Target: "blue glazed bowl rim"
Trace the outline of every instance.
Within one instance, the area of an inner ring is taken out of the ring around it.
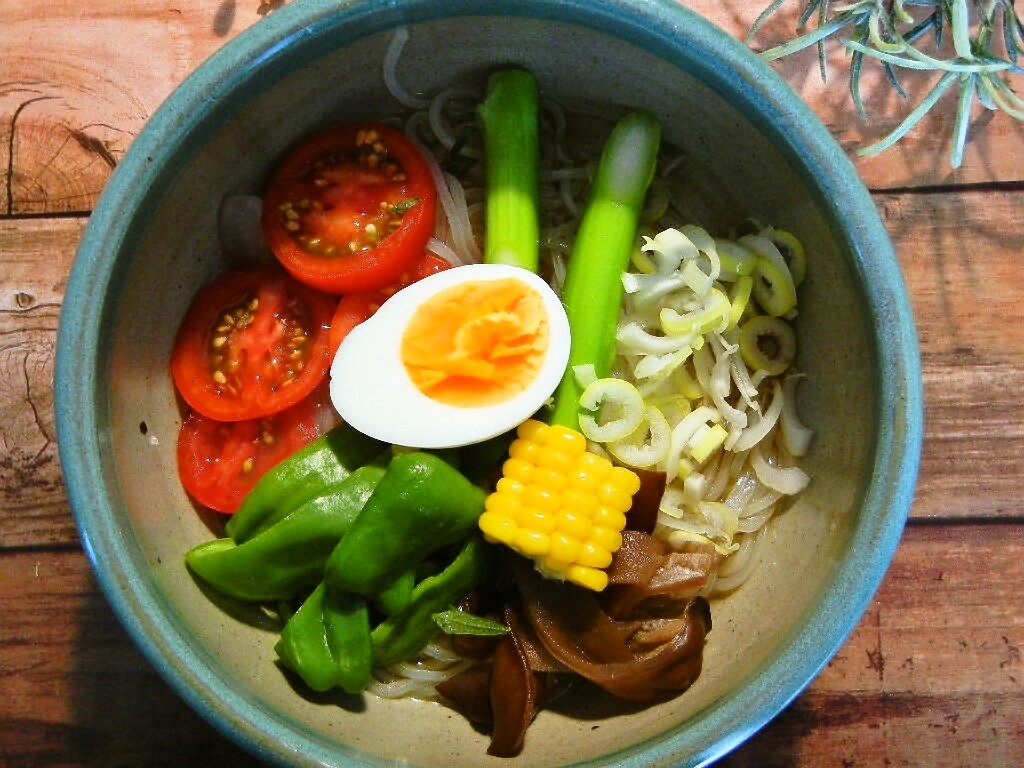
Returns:
[[[628,39],[714,85],[749,116],[817,188],[821,204],[850,249],[878,339],[877,382],[882,418],[878,425],[872,477],[849,553],[810,618],[741,690],[730,692],[667,736],[602,759],[619,766],[640,766],[663,762],[704,766],[735,748],[773,718],[805,688],[842,645],[867,608],[892,559],[910,509],[920,458],[924,407],[920,363],[911,308],[895,254],[872,201],[848,158],[806,104],[766,65],[726,33],[673,0],[439,0],[295,0],[226,43],[175,90],[138,135],[103,192],[83,236],[67,286],[58,335],[55,374],[55,405],[60,455],[72,509],[82,542],[103,592],[126,629],[154,667],[191,706],[224,733],[262,759],[283,764],[359,765],[373,758],[351,751],[339,752],[305,732],[300,723],[268,713],[257,700],[230,687],[214,657],[189,636],[173,606],[159,588],[137,543],[126,538],[115,513],[122,501],[111,479],[105,376],[111,355],[106,340],[117,310],[105,293],[97,303],[95,286],[106,286],[114,298],[126,272],[124,255],[143,231],[176,161],[192,152],[185,143],[213,132],[255,91],[261,78],[367,34],[452,15],[519,15],[575,23]]]

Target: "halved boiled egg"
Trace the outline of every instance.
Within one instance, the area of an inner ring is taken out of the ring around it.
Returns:
[[[330,395],[336,410],[351,426],[368,435],[392,444],[421,448],[455,447],[480,442],[512,429],[535,414],[555,390],[566,369],[570,344],[569,324],[560,299],[545,281],[532,272],[508,265],[472,264],[441,271],[403,288],[346,336],[331,367]]]

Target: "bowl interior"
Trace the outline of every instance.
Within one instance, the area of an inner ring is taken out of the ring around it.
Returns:
[[[69,289],[69,313],[95,319],[62,338],[63,347],[94,344],[95,446],[82,436],[88,422],[64,415],[66,442],[97,453],[88,502],[76,503],[76,514],[105,588],[125,622],[159,668],[198,710],[263,757],[297,764],[346,763],[441,765],[509,764],[485,756],[487,739],[454,713],[431,703],[303,697],[290,687],[274,665],[275,634],[255,616],[208,599],[182,564],[185,550],[212,535],[176,481],[175,442],[180,416],[169,374],[169,355],[178,324],[197,289],[227,265],[217,240],[217,206],[227,194],[259,193],[275,160],[298,139],[323,125],[393,115],[401,111],[382,83],[381,64],[395,25],[406,24],[411,35],[397,70],[407,90],[428,93],[454,83],[478,85],[496,65],[521,64],[536,73],[544,95],[580,114],[616,115],[623,107],[646,107],[661,117],[666,139],[687,155],[676,184],[697,223],[720,235],[749,218],[795,231],[810,255],[798,327],[802,417],[817,433],[805,466],[814,482],[773,527],[755,575],[741,591],[715,602],[703,673],[693,688],[670,702],[638,711],[620,708],[601,697],[573,697],[541,713],[528,733],[525,752],[515,763],[539,767],[592,761],[613,764],[695,764],[722,753],[777,713],[816,673],[847,635],[881,578],[909,503],[909,485],[887,464],[895,453],[911,476],[916,465],[914,428],[903,424],[915,405],[911,331],[892,257],[866,197],[838,150],[780,83],[730,40],[680,8],[656,11],[665,18],[649,24],[631,11],[582,10],[573,4],[540,3],[532,14],[456,15],[443,18],[424,1],[402,11],[369,12],[370,3],[305,20],[287,7],[265,32],[243,37],[183,86],[140,138],[101,205],[71,287],[103,279],[92,313]],[[898,337],[886,352],[881,312],[888,306]],[[72,387],[72,370],[79,361],[58,370],[58,387]],[[71,487],[77,473],[65,452]],[[786,142],[809,141],[801,153]],[[745,76],[728,72],[734,58]],[[707,45],[724,56],[710,62]],[[669,20],[691,25],[673,31]]]

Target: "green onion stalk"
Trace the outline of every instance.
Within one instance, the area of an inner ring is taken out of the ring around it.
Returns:
[[[661,135],[660,123],[649,111],[633,111],[616,123],[604,148],[572,252],[561,297],[568,316],[571,338],[569,364],[555,395],[549,422],[579,431],[579,404],[582,391],[573,370],[580,365],[593,365],[597,377],[609,376],[614,361],[616,328],[624,292],[621,276],[626,269],[637,237],[641,213],[655,170]],[[521,69],[502,69],[491,76],[477,115],[482,132],[487,161],[485,262],[509,264],[537,272],[539,260],[539,161],[538,88],[533,74]]]

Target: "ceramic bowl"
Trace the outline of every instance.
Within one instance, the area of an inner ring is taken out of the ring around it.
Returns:
[[[920,449],[923,400],[915,331],[898,264],[873,204],[848,159],[803,102],[765,65],[727,34],[670,0],[352,0],[296,0],[228,43],[184,82],[147,124],[116,171],[89,222],[67,288],[57,350],[56,399],[61,458],[77,526],[102,588],[129,633],[178,694],[229,737],[272,764],[305,765],[701,765],[736,747],[784,708],[832,658],[867,607],[892,557],[910,506]],[[817,433],[804,465],[814,480],[795,505],[779,518],[755,574],[744,588],[712,605],[714,624],[698,683],[674,700],[642,710],[620,711],[602,701],[570,700],[536,718],[521,757],[509,761],[485,756],[487,739],[450,710],[428,702],[367,700],[358,710],[298,695],[274,666],[274,632],[242,623],[202,594],[182,563],[185,550],[211,535],[177,481],[174,445],[181,418],[168,370],[171,343],[190,299],[224,264],[217,238],[217,205],[227,194],[260,192],[273,163],[295,140],[326,124],[387,116],[399,109],[382,83],[382,62],[389,40],[399,26],[411,33],[401,64],[406,88],[428,93],[457,80],[479,80],[495,65],[515,63],[534,71],[545,94],[580,112],[612,106],[646,107],[662,119],[666,139],[688,155],[679,181],[698,222],[715,231],[751,217],[799,233],[811,255],[798,324],[802,416]]]

